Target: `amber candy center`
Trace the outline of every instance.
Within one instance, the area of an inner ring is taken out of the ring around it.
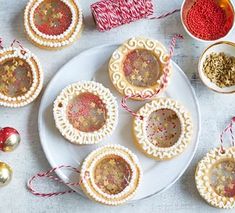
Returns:
[[[215,164],[212,168],[210,174],[210,184],[211,186],[218,195],[228,197],[234,197],[235,195],[235,161],[231,160],[225,160]]]
[[[106,106],[103,102],[98,96],[88,92],[84,93],[82,93],[72,99],[69,103],[67,107],[67,114],[69,121],[73,126],[75,128],[83,132],[93,132],[98,130],[103,127],[106,121],[107,117],[107,111]]]
[[[122,158],[114,155],[115,156],[108,157],[103,159],[96,165],[94,175],[95,183],[104,193],[113,194],[117,194],[121,192],[128,186],[131,179],[132,174],[131,169],[128,163]]]
[[[147,87],[156,85],[156,84],[160,77],[162,73],[160,64],[158,59],[151,51],[143,49],[136,49],[127,54],[123,64],[123,70],[126,78],[129,83],[135,86],[140,87]]]
[[[146,128],[147,136],[149,141],[156,146],[161,147],[170,147],[174,145],[178,140],[181,134],[181,124],[177,114],[173,110],[167,109],[161,109],[155,111],[151,113],[148,119]]]
[[[9,97],[16,97],[21,96],[27,93],[31,86],[33,80],[31,68],[27,62],[19,58],[12,58],[6,60],[0,64],[0,93],[1,93]]]
[[[40,32],[45,34],[48,35],[59,35],[63,33],[68,29],[71,24],[72,20],[72,14],[69,7],[66,4],[60,0],[43,0],[35,10],[34,15],[34,23],[37,28]]]

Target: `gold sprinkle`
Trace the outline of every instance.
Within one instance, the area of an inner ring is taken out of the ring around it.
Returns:
[[[7,65],[5,65],[4,68],[5,71],[7,71],[11,68]]]
[[[136,80],[136,76],[134,75],[132,75],[131,78],[132,80]]]
[[[81,122],[82,122],[86,119],[82,116],[81,116],[77,119]]]
[[[203,71],[208,78],[209,78],[211,82],[215,83],[218,87],[222,88],[225,87],[229,87],[235,85],[235,57],[227,55],[223,52],[219,52],[221,53],[213,53],[209,54],[203,64]]]
[[[45,6],[45,8],[49,10],[50,8],[51,10],[51,6],[52,7],[50,3],[47,3]]]
[[[98,115],[99,115],[103,114],[103,110],[99,108],[97,111]]]
[[[19,66],[23,66],[24,62],[21,60],[19,60]]]
[[[90,104],[91,108],[95,108],[95,106],[96,106],[94,102],[91,102]]]
[[[25,93],[27,91],[26,87],[24,87],[20,90]]]
[[[92,122],[98,124],[96,117],[92,117],[91,120]]]
[[[134,69],[133,72],[133,73],[138,74],[139,74],[139,70],[138,69]]]
[[[148,65],[145,61],[142,65],[145,69]]]
[[[61,19],[63,16],[63,15],[60,11],[57,15],[57,18]]]
[[[42,10],[42,13],[45,15],[47,15],[48,10],[47,12],[47,10]]]
[[[138,76],[137,79],[138,81],[142,81],[143,80],[142,76]]]

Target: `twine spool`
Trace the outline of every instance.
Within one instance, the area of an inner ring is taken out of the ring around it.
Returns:
[[[176,12],[180,12],[179,8],[156,17],[150,17],[152,16],[154,12],[154,8],[152,0],[101,0],[91,5],[91,11],[96,24],[97,29],[102,32],[107,31],[122,25],[142,19],[146,18],[151,19],[160,19],[168,16]]]

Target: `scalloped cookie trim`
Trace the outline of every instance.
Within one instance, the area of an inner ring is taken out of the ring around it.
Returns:
[[[62,91],[56,99],[54,103],[53,113],[56,125],[62,135],[68,140],[73,143],[78,144],[95,144],[99,142],[104,138],[112,134],[117,125],[118,119],[118,106],[115,98],[112,94],[109,89],[104,87],[102,84],[91,81],[82,81],[77,83],[72,84],[63,89]],[[67,117],[67,107],[70,101],[75,97],[80,94],[84,93],[88,92],[98,96],[102,101],[104,103],[107,110],[107,118],[105,123],[99,130],[92,132],[83,132],[73,127],[73,126],[69,121]]]
[[[81,6],[73,0],[60,0],[68,6],[71,12],[72,16],[72,20],[70,25],[69,28],[59,35],[48,35],[41,32],[37,29],[34,23],[33,18],[35,9],[36,9],[43,0],[30,0],[27,5],[25,9],[24,16],[24,26],[27,34],[29,38],[32,42],[40,47],[44,47],[50,49],[59,49],[67,46],[73,43],[80,34],[82,29],[83,23],[83,18]]]
[[[200,195],[204,199],[211,205],[218,208],[230,209],[235,207],[235,197],[227,197],[218,195],[211,186],[210,183],[210,179],[209,174],[214,165],[223,160],[227,160],[232,159],[230,160],[235,161],[235,147],[233,147],[225,149],[225,153],[222,154],[220,148],[216,148],[207,153],[205,157],[198,163],[197,168],[195,174],[195,179],[196,185]]]
[[[168,54],[166,49],[159,41],[152,39],[139,37],[135,37],[130,39],[125,42],[117,49],[113,53],[109,62],[109,72],[110,78],[112,82],[115,87],[121,94],[126,96],[137,95],[141,94],[143,96],[150,96],[154,94],[159,88],[162,82],[164,82],[164,77],[163,73],[155,85],[148,87],[138,87],[133,85],[128,82],[123,71],[123,63],[128,53],[134,50],[139,49],[143,49],[151,51],[159,60],[161,67],[165,66],[167,63]],[[169,77],[172,69],[171,66],[168,70],[167,81],[169,81]],[[132,99],[141,100],[144,98],[132,97]]]
[[[193,127],[191,117],[190,115],[181,104],[172,99],[166,98],[159,98],[157,99],[145,104],[138,112],[138,116],[139,115],[144,117],[143,121],[136,117],[133,121],[133,127],[134,141],[137,146],[142,152],[148,156],[158,160],[167,160],[177,156],[183,152],[186,148],[190,142],[192,137],[192,131]],[[160,147],[156,146],[150,142],[147,136],[146,129],[147,121],[152,112],[162,109],[168,109],[174,111],[178,117],[180,121],[181,125],[181,133],[179,138],[175,144],[169,147]]]
[[[108,205],[119,205],[123,203],[132,198],[135,194],[138,188],[142,178],[142,171],[137,156],[128,149],[120,145],[107,145],[92,151],[84,161],[82,165],[81,172],[82,185],[81,185],[84,192],[88,197],[97,202]],[[117,194],[111,195],[100,190],[100,189],[95,183],[94,179],[94,175],[93,175],[95,167],[100,160],[113,155],[119,156],[127,162],[131,168],[132,174],[130,182],[124,190]],[[86,178],[86,171],[90,174],[88,178]]]
[[[26,48],[22,49],[21,48],[9,47],[10,48],[5,48],[1,50],[0,51],[0,63],[5,61],[9,59],[18,58],[26,62],[29,66],[31,70],[33,79],[32,80],[32,84],[28,90],[24,95],[13,97],[9,97],[1,93],[0,94],[0,105],[7,107],[13,107],[11,108],[22,107],[26,105],[27,105],[36,99],[40,93],[42,89],[43,83],[43,73],[41,65],[37,57],[27,49]]]

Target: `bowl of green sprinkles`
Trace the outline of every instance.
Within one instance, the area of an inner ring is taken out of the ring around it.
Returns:
[[[203,83],[210,89],[216,92],[221,93],[227,94],[231,93],[235,93],[235,43],[230,42],[226,41],[220,41],[209,46],[202,54],[199,60],[198,69],[199,75]]]

